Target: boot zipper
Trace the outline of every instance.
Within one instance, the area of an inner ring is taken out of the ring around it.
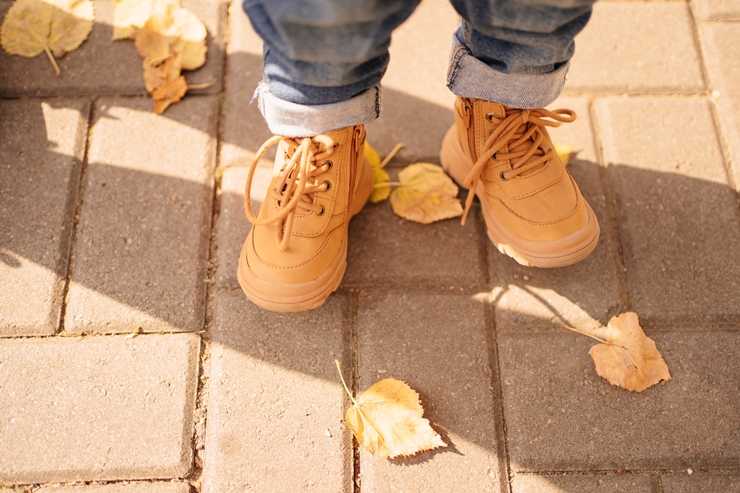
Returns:
[[[354,162],[350,162],[349,190],[348,205],[348,212],[351,208],[356,188],[356,175],[359,159],[357,145],[357,140],[362,131],[358,128],[356,126],[353,132],[350,157],[354,158]]]
[[[467,101],[463,102],[465,115],[467,118],[467,122],[466,126],[468,129],[468,140],[469,150],[471,157],[473,163],[477,162],[477,151],[475,145],[475,124],[473,116],[472,106]]]

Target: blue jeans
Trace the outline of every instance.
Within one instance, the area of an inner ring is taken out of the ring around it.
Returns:
[[[274,134],[296,137],[309,136],[346,126],[367,123],[378,117],[380,110],[380,82],[389,62],[388,50],[392,31],[408,18],[420,0],[244,0],[243,6],[255,30],[264,39],[263,80],[255,92],[262,112]],[[463,21],[453,36],[447,85],[458,96],[494,101],[516,108],[536,108],[546,106],[560,94],[574,49],[574,38],[588,22],[595,0],[450,0]]]

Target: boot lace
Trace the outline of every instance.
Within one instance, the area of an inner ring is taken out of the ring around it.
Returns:
[[[522,174],[544,166],[556,156],[555,151],[551,148],[544,149],[542,126],[558,127],[563,123],[569,123],[575,120],[576,116],[574,110],[564,109],[557,109],[553,111],[541,109],[507,109],[507,115],[489,136],[483,146],[482,153],[464,180],[464,186],[470,190],[463,213],[462,222],[464,224],[483,171],[490,158],[496,161],[509,161],[508,168],[500,173],[501,180],[507,181]],[[509,153],[501,151],[508,144]]]
[[[246,216],[253,225],[271,225],[277,229],[277,247],[282,251],[286,250],[292,230],[296,209],[300,208],[322,216],[325,211],[324,207],[315,203],[315,194],[329,190],[333,184],[326,180],[319,182],[319,176],[332,168],[333,163],[328,159],[340,145],[327,135],[319,135],[311,138],[292,138],[277,136],[272,137],[263,144],[253,159],[248,173],[244,197]],[[269,148],[283,141],[287,144],[286,156],[287,160],[280,172],[282,177],[276,188],[269,190],[265,199],[266,215],[262,218],[256,217],[251,208],[251,189],[254,175],[259,162]],[[275,199],[277,213],[269,214],[273,207],[268,207],[268,199]]]

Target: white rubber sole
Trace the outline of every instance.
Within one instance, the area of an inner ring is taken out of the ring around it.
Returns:
[[[554,241],[538,242],[519,237],[504,227],[487,204],[484,186],[480,181],[474,191],[480,200],[489,238],[500,252],[513,258],[522,265],[545,268],[561,267],[574,264],[588,256],[595,248],[598,242],[600,230],[595,214],[587,203],[588,218],[585,225],[578,231],[566,237]],[[455,125],[453,125],[445,136],[440,154],[441,163],[446,172],[461,186],[472,166],[465,154],[458,139]]]

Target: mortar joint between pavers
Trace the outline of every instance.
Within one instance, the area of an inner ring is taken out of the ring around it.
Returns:
[[[612,258],[619,286],[620,296],[623,310],[627,311],[631,310],[631,303],[623,245],[616,207],[616,199],[605,155],[600,123],[594,107],[595,97],[591,97],[588,104],[591,127],[597,159],[600,163],[599,174],[602,191],[605,197],[604,209],[607,215],[604,227],[609,226],[616,250]]]
[[[84,197],[88,166],[90,145],[93,129],[93,122],[96,115],[96,107],[97,97],[91,97],[88,111],[85,138],[85,144],[80,171],[79,182],[76,190],[75,199],[75,204],[72,227],[67,255],[67,266],[63,290],[61,296],[61,305],[59,322],[55,331],[54,335],[63,335],[65,332],[65,320],[67,307],[69,300],[69,292],[74,269],[75,252]]]

